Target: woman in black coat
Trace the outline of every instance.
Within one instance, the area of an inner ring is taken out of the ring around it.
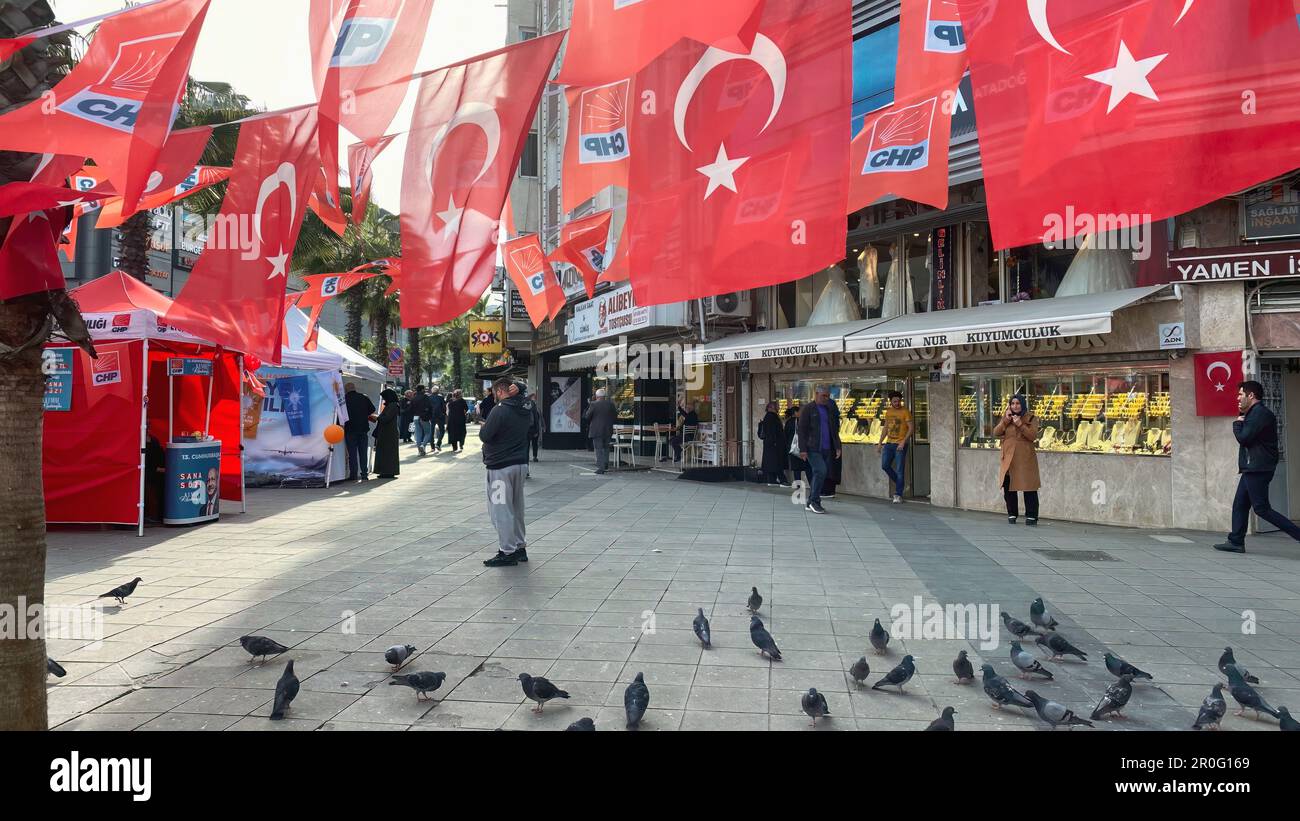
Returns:
[[[776,411],[777,406],[775,402],[768,402],[764,416],[758,426],[757,435],[763,444],[761,468],[768,486],[783,486],[787,484],[785,476],[789,444]]]
[[[447,433],[452,452],[463,451],[466,435],[466,427],[468,415],[468,405],[462,394],[462,390],[455,390],[450,400],[447,404]]]
[[[400,473],[398,441],[399,435],[397,420],[400,411],[398,394],[393,389],[385,389],[381,394],[383,403],[376,420],[376,425],[372,435],[375,441],[374,472],[381,478],[394,478]]]
[[[788,453],[788,462],[794,481],[799,481],[802,472],[807,478],[804,486],[808,487],[811,482],[811,476],[807,463],[795,453],[789,453],[790,445],[798,438],[797,428],[799,408],[795,407],[788,407],[785,413],[785,424],[783,433],[784,453]]]

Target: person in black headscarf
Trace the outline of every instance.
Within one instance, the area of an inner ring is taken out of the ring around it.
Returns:
[[[757,437],[763,444],[761,467],[767,486],[786,486],[785,471],[788,458],[788,445],[782,425],[776,412],[777,402],[769,402],[766,407],[765,414],[758,424]]]
[[[390,388],[380,393],[383,403],[379,412],[373,435],[375,442],[374,471],[380,478],[395,478],[400,472],[398,444],[399,440],[397,420],[400,410],[400,400],[398,394]]]
[[[1009,524],[1016,524],[1019,513],[1017,492],[1023,492],[1025,500],[1026,525],[1035,526],[1038,519],[1038,490],[1041,484],[1036,456],[1036,445],[1039,435],[1039,421],[1028,409],[1024,394],[1016,394],[1011,399],[993,433],[1001,440],[1001,456],[999,472],[999,481],[1003,489]]]

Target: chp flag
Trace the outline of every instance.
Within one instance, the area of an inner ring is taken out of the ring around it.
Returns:
[[[545,319],[559,312],[555,305],[563,306],[565,299],[541,245],[538,235],[529,234],[507,242],[501,247],[506,269],[514,286],[523,300],[533,327],[539,327]]]
[[[631,80],[625,79],[595,87],[570,87],[565,90],[568,111],[561,185],[562,208],[567,213],[573,211],[604,189],[611,186],[628,187],[628,159],[631,149],[628,137],[629,106],[631,102]]]
[[[947,208],[949,189],[949,169],[948,164],[952,106],[940,95],[932,94],[915,102],[895,103],[866,116],[863,128],[852,141],[851,149],[848,209],[850,213],[867,206],[889,194],[942,209]]]
[[[373,177],[372,165],[375,158],[395,139],[396,135],[387,135],[382,137],[372,146],[364,142],[358,142],[348,147],[348,162],[352,195],[351,220],[354,225],[360,225],[367,209]]]
[[[964,33],[961,22],[958,0],[902,0],[900,9],[899,42],[895,73],[894,100],[901,100],[930,96],[946,90],[950,91],[956,88],[969,64]]]
[[[594,297],[594,290],[600,275],[607,266],[607,249],[609,238],[612,212],[604,211],[565,223],[560,230],[560,243],[548,258],[553,264],[572,264],[582,275],[588,298]]]
[[[1240,412],[1238,402],[1238,384],[1245,379],[1243,375],[1243,352],[1238,350],[1215,353],[1199,353],[1194,355],[1194,370],[1196,405],[1196,416],[1238,416]]]

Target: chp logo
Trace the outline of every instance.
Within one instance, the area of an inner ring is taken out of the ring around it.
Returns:
[[[100,352],[98,359],[93,361],[92,370],[92,383],[95,387],[122,382],[119,352]]]
[[[116,334],[129,333],[131,324],[131,314],[117,314],[112,317],[110,333]]]
[[[928,0],[924,48],[926,52],[957,53],[966,51],[966,44],[958,10],[955,0]]]
[[[320,288],[322,297],[327,298],[335,296],[339,293],[339,284],[342,277],[336,276],[330,276],[321,280]]]
[[[630,84],[629,79],[584,90],[579,97],[579,128],[578,155],[580,164],[603,163],[619,161],[629,156],[627,132],[627,103]]]
[[[511,256],[516,268],[524,279],[532,295],[537,296],[543,294],[546,288],[546,266],[544,258],[536,246],[525,246],[511,250]]]
[[[930,140],[938,98],[933,97],[914,105],[880,116],[874,125],[866,162],[861,173],[916,171],[928,167],[930,157]]]
[[[132,133],[145,98],[166,62],[168,56],[185,32],[178,31],[123,42],[110,65],[98,81],[72,95],[58,106],[59,110],[72,116],[125,133]],[[173,102],[173,120],[180,106]]]
[[[402,4],[398,4],[398,11],[391,17],[353,17],[343,21],[330,64],[332,68],[353,68],[371,65],[379,61],[391,39]]]

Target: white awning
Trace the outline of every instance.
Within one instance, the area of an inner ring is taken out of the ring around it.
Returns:
[[[845,352],[881,352],[933,347],[944,347],[1029,341],[1109,333],[1114,312],[1142,300],[1163,289],[1167,285],[1154,285],[1124,290],[907,315],[894,318],[880,326],[846,336]]]
[[[887,321],[882,319],[868,319],[851,322],[826,325],[801,327],[734,335],[700,346],[688,348],[683,356],[686,364],[700,364],[736,362],[814,354],[839,353],[844,351],[845,336],[867,330]]]
[[[603,344],[594,349],[560,356],[559,371],[564,372],[586,370],[595,368],[603,361],[611,363],[618,362],[621,356],[625,356],[626,346],[621,344]]]

